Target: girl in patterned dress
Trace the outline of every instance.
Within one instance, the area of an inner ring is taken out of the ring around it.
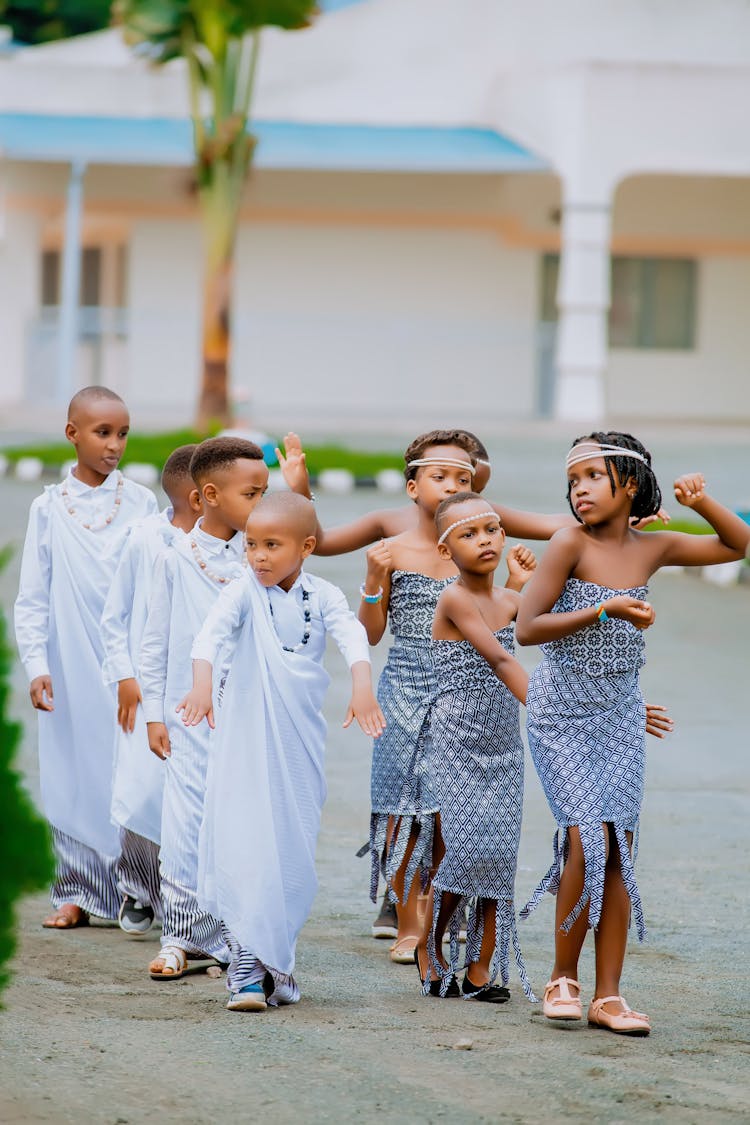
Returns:
[[[528,676],[513,655],[513,624],[519,608],[519,593],[492,585],[505,537],[497,515],[477,493],[464,492],[442,502],[436,513],[439,554],[458,568],[459,578],[440,595],[432,628],[432,650],[437,688],[430,718],[434,770],[444,854],[431,885],[432,904],[415,956],[425,995],[447,995],[458,971],[457,927],[467,902],[471,900],[462,990],[464,998],[496,1003],[508,1001],[508,954],[511,941],[526,994],[534,1000],[517,938],[513,900],[523,801],[523,749],[519,721],[519,701],[526,703]],[[443,937],[449,922],[452,932],[450,965],[441,955]],[[499,971],[503,985],[494,985]]]
[[[717,531],[715,536],[635,531],[630,520],[656,513],[662,501],[647,449],[629,433],[596,432],[575,442],[567,458],[568,498],[578,526],[556,532],[519,609],[516,633],[520,644],[542,644],[544,658],[532,675],[528,693],[528,734],[532,757],[557,825],[554,861],[521,915],[529,914],[547,889],[556,895],[555,962],[544,994],[544,1014],[552,1019],[579,1020],[582,1016],[577,964],[588,927],[595,930],[596,982],[588,1016],[589,1024],[619,1033],[647,1035],[651,1027],[647,1016],[631,1010],[619,992],[631,908],[640,940],[644,937],[643,913],[632,866],[643,790],[645,712],[637,675],[644,659],[642,632],[654,621],[654,610],[646,600],[648,579],[660,566],[713,564],[741,558],[750,540],[750,527],[707,494],[701,473],[689,474],[674,481],[675,499],[700,514]]]

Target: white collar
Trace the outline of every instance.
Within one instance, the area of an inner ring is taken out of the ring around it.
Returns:
[[[217,555],[221,554],[228,548],[235,552],[239,544],[241,554],[241,546],[244,537],[242,532],[236,532],[230,540],[223,540],[204,531],[202,527],[203,517],[200,517],[189,534],[190,537],[195,539],[202,551],[204,550],[210,554]]]
[[[303,568],[291,588],[287,592],[278,585],[268,588],[270,591],[274,591],[283,596],[291,596],[295,590],[299,588],[309,593],[314,590],[314,582],[312,576],[307,574]]]
[[[97,491],[104,492],[113,492],[117,487],[120,478],[120,474],[119,470],[114,470],[104,478],[100,485],[92,486],[86,484],[73,474],[72,467],[69,471],[64,483],[68,491],[81,495]]]

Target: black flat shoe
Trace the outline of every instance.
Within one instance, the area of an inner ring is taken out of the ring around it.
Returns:
[[[461,992],[465,998],[485,1002],[498,1004],[507,1003],[510,999],[510,992],[506,987],[493,985],[485,986],[474,986],[465,974],[462,984]]]
[[[429,986],[429,995],[436,998],[455,998],[460,996],[460,991],[457,983],[454,977],[451,981],[446,991],[445,996],[441,996],[441,980],[430,981]],[[422,986],[424,989],[425,981],[421,974],[417,950],[415,947],[414,954],[414,962],[417,968]]]

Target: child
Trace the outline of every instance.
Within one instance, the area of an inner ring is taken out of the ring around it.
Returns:
[[[42,804],[52,827],[58,870],[51,896],[55,911],[43,921],[44,927],[66,929],[88,924],[90,914],[115,919],[121,902],[115,872],[119,847],[118,833],[110,819],[113,759],[113,690],[102,682],[103,647],[99,625],[103,607],[130,525],[156,511],[156,500],[150,491],[124,478],[117,467],[125,450],[129,428],[128,410],[120,397],[105,387],[86,387],[70,401],[65,435],[76,451],[76,464],[61,483],[49,486],[32,504],[22,561],[19,593],[15,608],[15,627],[20,656],[30,680],[31,703],[39,712],[39,749]]]
[[[383,718],[372,691],[366,634],[336,587],[303,571],[303,562],[314,549],[316,518],[312,502],[290,492],[266,497],[251,511],[246,530],[248,570],[216,600],[193,646],[194,687],[180,705],[186,724],[199,723],[205,715],[213,727],[212,666],[230,641],[235,641],[212,746],[201,845],[199,894],[207,909],[222,919],[231,957],[227,978],[230,1010],[264,1010],[266,1006],[297,1002],[300,994],[293,976],[297,938],[311,907],[317,885],[314,856],[326,786],[324,774],[325,722],[320,711],[329,679],[322,666],[327,632],[333,636],[352,672],[352,696],[344,727],[356,718],[367,735],[376,736],[383,730]]]
[[[556,894],[555,961],[545,992],[543,1013],[551,1019],[578,1020],[582,1015],[577,961],[589,926],[595,930],[596,984],[588,1015],[589,1024],[624,1034],[648,1035],[649,1017],[631,1010],[619,992],[631,907],[640,940],[644,934],[642,910],[633,867],[644,775],[644,713],[637,675],[644,660],[642,631],[654,622],[654,609],[646,602],[648,578],[662,565],[708,565],[742,557],[750,538],[749,526],[707,495],[700,473],[681,477],[673,485],[677,501],[701,514],[716,530],[717,536],[633,531],[630,520],[658,511],[661,498],[648,451],[630,434],[598,431],[576,441],[567,458],[568,499],[578,525],[556,533],[524,597],[518,618],[517,635],[520,644],[543,644],[544,658],[531,677],[528,695],[528,733],[532,757],[558,826],[554,862],[521,914],[529,914],[547,889]]]
[[[128,934],[143,934],[151,927],[156,913],[161,914],[158,848],[165,767],[149,750],[145,721],[138,707],[141,699],[137,670],[155,563],[159,555],[175,538],[191,530],[200,511],[200,498],[190,473],[190,462],[196,445],[184,445],[173,451],[164,465],[161,482],[171,506],[145,520],[130,532],[106,600],[101,625],[105,657],[103,669],[105,683],[118,684],[117,719],[118,723],[111,819],[120,827],[121,855],[118,870],[118,884],[124,897],[119,912],[120,927]]]
[[[435,516],[440,557],[458,567],[459,577],[439,596],[432,628],[432,650],[436,680],[436,695],[430,717],[441,835],[445,852],[432,882],[433,907],[425,917],[425,930],[414,954],[425,994],[457,995],[458,947],[456,930],[467,899],[473,901],[469,919],[462,994],[467,999],[496,1003],[508,1001],[508,948],[512,941],[524,991],[533,1000],[516,933],[513,899],[523,802],[523,750],[519,721],[519,701],[526,703],[528,675],[513,657],[513,624],[519,608],[519,594],[492,585],[505,537],[496,514],[477,493],[462,492],[440,503]],[[440,953],[443,936],[450,919],[454,920],[449,967]],[[494,985],[499,970],[503,986]]]
[[[230,959],[217,920],[199,908],[196,898],[199,830],[202,817],[208,749],[208,729],[185,728],[176,714],[176,707],[191,685],[190,647],[207,614],[223,587],[242,572],[243,530],[250,511],[267,487],[268,475],[261,448],[247,440],[217,437],[200,443],[193,455],[189,469],[202,498],[203,514],[190,533],[175,540],[171,548],[162,554],[157,565],[141,651],[141,684],[150,750],[167,762],[162,811],[160,862],[163,921],[161,954],[150,963],[149,972],[154,980],[175,980],[185,975],[188,958],[212,958],[224,963]]]

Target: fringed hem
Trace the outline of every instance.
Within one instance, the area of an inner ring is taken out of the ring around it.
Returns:
[[[397,816],[386,813],[371,813],[369,851],[371,858],[370,896],[372,902],[376,904],[380,877],[386,882],[390,902],[399,903],[392,888],[394,879],[405,859],[412,831],[416,827],[418,833],[405,875],[404,886],[404,897],[408,898],[415,875],[419,870],[423,891],[429,878],[429,871],[432,861],[436,812]],[[391,818],[397,823],[388,842],[388,823]]]
[[[480,905],[494,900],[461,896],[449,919],[448,928],[450,943],[450,961],[447,969],[438,961],[436,946],[436,927],[442,903],[442,893],[451,893],[433,885],[434,903],[432,925],[428,938],[427,947],[430,969],[437,974],[440,981],[440,995],[444,997],[461,968],[465,969],[479,960],[485,925],[485,912]],[[480,991],[484,991],[495,983],[499,974],[503,985],[507,987],[509,980],[509,950],[512,943],[516,963],[524,993],[531,1003],[539,1003],[529,980],[518,936],[513,901],[495,899],[495,945],[489,969],[489,981]],[[463,967],[459,964],[460,958],[459,936],[465,908],[468,904],[469,910],[465,951]],[[427,995],[430,989],[430,979],[428,974],[422,992]]]
[[[588,908],[588,928],[596,929],[600,922],[603,896],[606,861],[605,839],[600,823],[578,825],[584,856],[584,883],[580,898],[561,925],[561,930],[567,934],[584,911]],[[622,824],[612,822],[618,846],[622,878],[630,899],[638,940],[643,941],[646,936],[641,899],[634,874],[634,861],[637,854],[638,826],[634,829],[633,850],[632,857],[627,841],[626,830]],[[567,858],[568,846],[568,825],[558,827],[553,840],[554,861],[520,912],[520,918],[525,919],[534,911],[546,892],[556,895],[559,889],[562,868]]]

